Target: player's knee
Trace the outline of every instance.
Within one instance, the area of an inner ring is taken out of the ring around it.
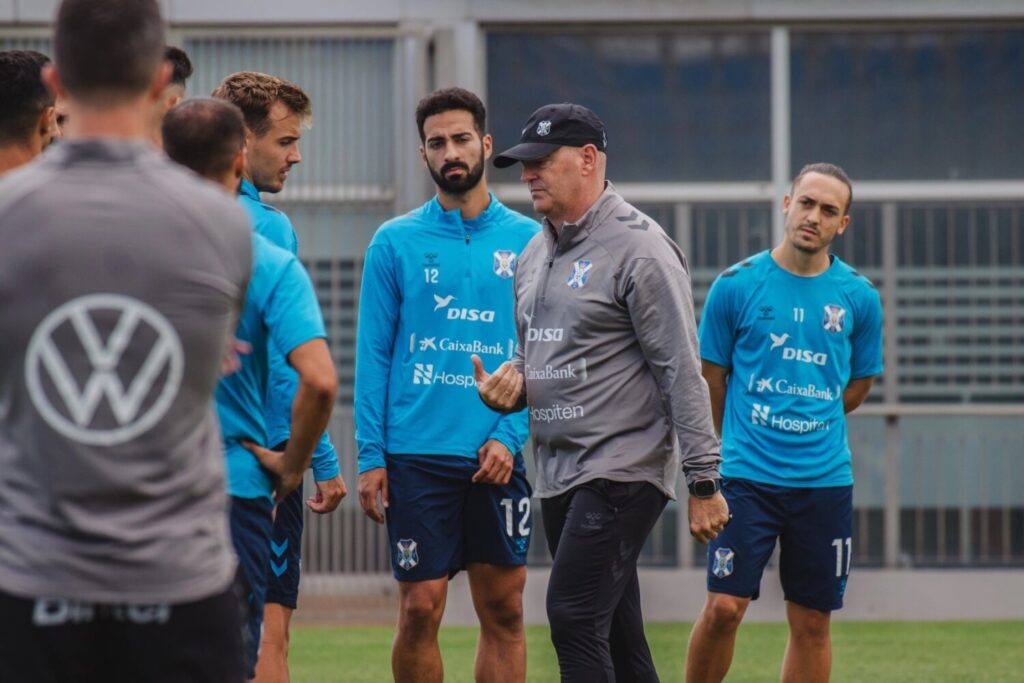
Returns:
[[[830,636],[830,613],[808,609],[801,609],[798,615],[791,614],[789,619],[790,635],[793,639],[809,645],[823,645],[829,642]]]
[[[400,609],[401,623],[405,630],[411,634],[424,633],[431,631],[436,631],[439,626],[443,613],[443,602],[427,591],[412,591],[402,597]]]
[[[729,632],[734,631],[738,628],[749,603],[746,599],[723,595],[712,595],[709,599],[704,609],[704,620],[708,627],[718,632]]]
[[[481,624],[484,628],[498,633],[505,637],[521,635],[523,630],[523,612],[522,597],[519,592],[482,601],[478,608],[478,614]]]

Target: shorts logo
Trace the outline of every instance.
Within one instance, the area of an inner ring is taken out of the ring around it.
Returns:
[[[823,326],[826,331],[833,332],[841,332],[844,326],[846,310],[840,306],[831,304],[824,307],[824,313]]]
[[[418,565],[419,561],[417,549],[417,542],[411,539],[400,539],[396,544],[398,549],[397,562],[398,566],[406,571],[410,570]]]
[[[132,440],[153,427],[167,412],[178,395],[183,375],[184,357],[181,341],[172,325],[160,312],[141,301],[117,294],[93,294],[68,301],[45,317],[30,339],[25,357],[25,380],[31,402],[51,428],[68,438],[88,445],[113,446]],[[84,353],[89,368],[69,367],[68,359],[81,357]],[[110,330],[101,331],[104,321]]]
[[[592,267],[591,261],[585,260],[578,260],[573,265],[573,271],[567,282],[568,286],[572,289],[578,289],[583,287],[587,281],[589,272]]]
[[[551,129],[551,120],[545,120],[538,123],[536,130],[536,134],[542,137],[546,136],[550,133]]]
[[[493,270],[496,275],[504,279],[513,278],[517,261],[516,255],[513,251],[505,250],[499,250],[494,252]]]
[[[720,579],[730,576],[734,570],[734,562],[735,552],[728,548],[717,548],[713,559],[714,563],[712,568],[712,572],[714,576]]]

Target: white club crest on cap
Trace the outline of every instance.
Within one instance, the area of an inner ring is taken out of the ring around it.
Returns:
[[[536,134],[543,137],[549,134],[551,129],[551,120],[545,120],[538,123],[536,130]]]

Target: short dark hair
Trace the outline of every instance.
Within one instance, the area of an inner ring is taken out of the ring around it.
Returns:
[[[173,70],[170,83],[178,85],[184,89],[187,79],[191,77],[194,71],[193,66],[186,52],[181,48],[174,46],[167,46],[165,50],[164,59],[172,64]]]
[[[796,186],[803,177],[810,173],[816,173],[822,175],[829,176],[841,181],[848,188],[848,197],[846,205],[843,211],[844,215],[848,214],[852,204],[853,196],[852,183],[846,172],[839,166],[834,164],[822,162],[806,164],[793,180],[790,190],[790,195],[794,194]]]
[[[249,71],[241,71],[227,76],[213,92],[212,97],[228,100],[241,109],[247,127],[257,136],[262,136],[270,127],[270,110],[275,102],[280,102],[305,122],[312,118],[311,100],[302,88],[295,84],[272,75]]]
[[[162,122],[162,134],[165,153],[173,160],[189,168],[206,178],[215,180],[228,171],[239,151],[244,147],[246,131],[242,113],[237,106],[222,99],[210,98],[193,98],[185,101],[169,110]]]
[[[165,42],[164,24],[156,0],[63,0],[57,14],[54,38],[55,59],[63,85],[72,96],[80,98],[107,97],[120,97],[140,94],[145,91],[164,56]]]
[[[466,110],[473,116],[475,128],[480,136],[484,135],[486,128],[486,110],[482,102],[477,95],[465,89],[457,87],[452,87],[434,91],[419,101],[416,110],[416,121],[421,141],[425,141],[424,123],[427,118],[434,115],[453,110]]]
[[[42,82],[41,74],[42,68],[51,61],[46,55],[32,50],[12,50],[0,52],[0,144],[18,143],[29,139],[44,109],[54,104],[54,98]]]

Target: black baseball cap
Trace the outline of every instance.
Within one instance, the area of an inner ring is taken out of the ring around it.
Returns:
[[[519,144],[494,157],[494,167],[501,168],[509,167],[520,161],[533,161],[549,155],[562,146],[582,147],[588,144],[594,144],[599,151],[606,152],[607,138],[604,124],[594,112],[581,105],[571,103],[548,104],[538,109],[530,116],[522,132]]]

